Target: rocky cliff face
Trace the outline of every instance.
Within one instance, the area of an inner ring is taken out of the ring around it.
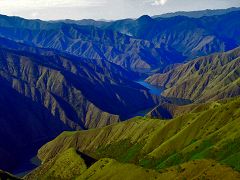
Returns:
[[[157,74],[150,77],[145,80],[154,85],[167,87],[163,95],[169,97],[175,97],[192,100],[198,102],[208,101],[213,100],[236,96],[240,94],[240,78],[239,80],[240,71],[239,66],[240,68],[240,50],[238,47],[237,49],[224,53],[209,55],[211,56],[202,57],[195,60],[186,64],[179,66],[174,69],[167,72],[163,74]]]

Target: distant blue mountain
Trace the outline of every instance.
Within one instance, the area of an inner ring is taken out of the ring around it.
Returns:
[[[143,72],[158,69],[164,69],[169,64],[177,62],[181,62],[185,59],[181,54],[173,50],[175,49],[156,46],[149,41],[138,39],[118,32],[105,29],[101,29],[93,26],[82,26],[74,24],[68,24],[60,22],[46,22],[38,20],[27,20],[15,17],[0,16],[0,36],[16,41],[22,42],[32,46],[55,49],[59,51],[67,52],[76,56],[92,59],[104,59],[119,65],[128,70]]]
[[[182,11],[170,13],[168,13],[160,15],[153,16],[153,18],[157,18],[161,17],[164,18],[168,18],[178,16],[184,16],[188,17],[199,18],[205,16],[211,16],[227,14],[227,13],[235,11],[239,11],[240,9],[240,7],[231,7],[233,8],[223,9],[211,9],[196,11]]]
[[[17,17],[0,16],[0,36],[24,42],[31,45],[48,48],[56,49],[60,51],[65,51],[81,57],[92,59],[105,59],[121,66],[126,69],[136,71],[149,71],[154,70],[163,71],[165,67],[172,64],[184,62],[186,60],[190,60],[200,56],[207,55],[216,52],[223,52],[234,48],[240,45],[240,38],[239,34],[240,24],[240,12],[237,7],[229,9],[214,11],[212,12],[225,12],[226,14],[215,16],[206,16],[199,18],[191,18],[184,16],[176,16],[169,18],[152,18],[145,15],[135,20],[127,19],[109,22],[89,20],[83,20],[78,24],[71,20],[54,22],[56,21],[47,22],[39,20],[28,20]]]
[[[102,28],[110,30],[119,32],[130,35],[136,38],[148,40],[156,46],[174,49],[182,54],[182,56],[187,57],[186,60],[190,60],[197,57],[207,55],[216,52],[221,52],[229,50],[234,48],[240,45],[240,20],[240,11],[235,11],[223,15],[213,16],[206,16],[199,18],[191,18],[184,16],[176,16],[169,18],[156,18],[154,19],[148,16],[143,16],[138,19],[134,20],[123,20],[117,21],[110,23]]]

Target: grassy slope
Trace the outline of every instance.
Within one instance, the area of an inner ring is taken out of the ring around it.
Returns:
[[[148,169],[146,169],[136,165],[127,163],[121,163],[113,159],[105,158],[98,161],[86,170],[85,166],[82,164],[65,163],[68,161],[70,156],[72,161],[78,157],[73,153],[71,153],[66,156],[66,152],[58,156],[62,160],[57,163],[58,164],[57,168],[53,163],[45,163],[25,178],[26,179],[62,179],[93,180],[100,180],[98,179],[107,180],[120,180],[125,179],[134,180],[136,179],[143,180],[147,179],[152,180],[157,179],[161,180],[190,179],[215,179],[236,180],[240,178],[240,173],[239,173],[231,168],[220,164],[212,160],[196,160],[192,161],[159,171]],[[76,171],[79,167],[84,167],[77,171]]]
[[[44,146],[39,151],[39,156],[43,161],[47,161],[52,158],[58,153],[72,147],[93,157],[99,159],[109,157],[117,160],[120,162],[129,162],[137,164],[147,168],[159,169],[163,169],[197,159],[213,159],[223,164],[229,165],[236,170],[240,171],[239,159],[240,157],[240,134],[239,130],[240,124],[240,97],[236,98],[200,105],[189,113],[178,117],[170,121],[166,121],[138,118],[125,122],[99,129],[95,129],[87,131],[71,132],[66,132],[62,134],[57,138]]]
[[[146,142],[150,135],[150,132],[153,132],[160,127],[162,127],[167,123],[166,121],[152,120],[147,121],[144,119],[139,118],[135,118],[130,121],[123,122],[118,124],[109,126],[99,129],[94,129],[86,131],[66,132],[62,133],[59,137],[54,140],[50,142],[39,150],[39,156],[43,162],[47,161],[52,158],[56,156],[56,153],[65,151],[69,148],[73,147],[84,153],[88,154],[94,158],[99,159],[103,157],[117,158],[119,160],[124,161],[124,158],[130,156],[127,161],[133,160],[137,154],[142,148]]]
[[[181,180],[186,179],[206,179],[206,177],[209,179],[223,179],[228,180],[226,179],[232,180],[240,178],[240,174],[234,171],[230,168],[219,164],[214,161],[210,160],[203,160],[193,161],[176,166],[160,171],[162,172],[153,171],[155,170],[145,169],[140,167],[132,164],[128,164],[120,163],[115,160],[109,159],[102,159],[93,165],[86,171],[80,176],[76,179],[81,180],[89,179],[92,180],[97,180],[101,179],[106,180],[110,179],[113,180],[118,180],[127,179],[132,180],[136,179],[143,180],[147,179],[151,180],[155,179],[168,180],[173,180],[177,179]]]
[[[76,177],[82,174],[87,168],[87,167],[84,161],[76,151],[75,149],[71,148],[70,148],[49,161],[45,163],[33,171],[25,177],[23,178],[26,179],[30,179],[28,180],[37,179],[71,179]]]
[[[176,97],[186,99],[188,99],[199,102],[205,102],[205,101],[222,99],[228,97],[232,97],[240,94],[240,57],[240,47],[231,51],[225,53],[221,53],[215,54],[208,56],[199,58],[195,60],[177,67],[164,74],[157,74],[150,77],[145,81],[155,85],[162,86],[167,88],[163,94],[168,97]]]
[[[74,171],[70,171],[69,164],[63,161],[58,163],[59,167],[57,169],[55,165],[49,166],[49,163],[44,163],[41,167],[37,169],[24,179],[65,179],[90,180],[100,180],[98,179],[107,180],[120,180],[124,179],[128,180],[133,180],[137,179],[142,180],[148,179],[151,180],[155,179],[164,180],[173,180],[177,179],[181,180],[186,179],[215,179],[236,180],[240,178],[240,173],[227,166],[222,165],[212,160],[195,160],[175,166],[158,171],[144,168],[133,164],[125,163],[121,163],[113,159],[105,158],[101,159],[87,169],[83,168],[78,172],[72,173]],[[62,153],[60,159],[67,159],[70,157],[63,154]],[[75,169],[79,169],[78,164],[74,164],[74,168],[70,163],[70,167]],[[72,158],[76,158],[74,154],[71,153]],[[68,175],[65,174],[66,170],[68,170]],[[41,170],[45,169],[45,171]],[[51,174],[51,176],[48,175]]]
[[[141,167],[131,164],[126,164],[117,162],[116,160],[106,158],[100,160],[93,165],[79,177],[76,179],[80,180],[91,179],[91,180],[108,179],[116,180],[129,179],[156,179],[160,174],[157,172],[153,170],[145,169]]]
[[[146,116],[150,118],[166,119],[170,119],[175,118],[179,116],[190,112],[198,106],[200,105],[198,104],[181,105],[181,106],[173,104],[165,103],[159,105],[149,112]]]

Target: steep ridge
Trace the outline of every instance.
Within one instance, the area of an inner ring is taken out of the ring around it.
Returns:
[[[147,40],[160,47],[172,48],[183,55],[185,59],[190,60],[200,56],[208,55],[215,52],[221,52],[233,49],[240,45],[239,33],[240,25],[238,20],[240,17],[240,10],[235,12],[231,12],[223,15],[197,18],[191,18],[183,16],[179,16],[168,18],[156,18],[154,19],[148,16],[143,16],[138,19],[134,20],[123,20],[111,22],[107,25],[104,25],[102,28],[108,29],[130,35],[134,37]]]
[[[240,135],[238,130],[240,125],[239,123],[240,113],[240,97],[236,98],[199,105],[191,111],[170,121],[154,120],[143,118],[136,118],[129,121],[109,126],[103,128],[86,131],[70,132],[63,133],[57,138],[43,146],[39,151],[38,156],[44,163],[55,157],[59,153],[63,152],[70,148],[74,148],[79,151],[89,155],[94,158],[99,159],[109,157],[117,160],[120,162],[131,162],[149,168],[158,169],[162,169],[194,160],[199,159],[212,159],[223,164],[230,166],[236,170],[240,170],[239,164],[235,162],[239,161],[239,154],[240,150],[239,143]]]
[[[28,45],[54,49],[61,51],[67,52],[74,55],[90,59],[105,59],[123,67],[129,70],[138,71],[149,71],[155,69],[162,69],[169,64],[172,64],[176,62],[181,62],[183,59],[182,55],[174,50],[174,49],[156,46],[152,43],[150,41],[138,39],[116,32],[97,28],[93,26],[82,26],[74,24],[67,24],[59,22],[47,22],[27,20],[19,18],[1,16],[0,19],[1,24],[0,31],[0,36],[16,41],[23,42]],[[12,25],[8,25],[10,21]],[[5,19],[7,19],[7,24]]]
[[[70,130],[70,128],[68,127],[50,112],[47,108],[40,104],[32,101],[29,97],[26,97],[17,91],[12,88],[11,85],[1,78],[0,79],[1,86],[0,93],[0,109],[1,107],[0,118],[1,123],[0,132],[0,168],[6,170],[10,170],[21,161],[29,154],[35,151],[43,144],[47,142],[51,139],[55,137],[64,130]]]
[[[187,113],[192,111],[192,110],[198,106],[199,106],[198,104],[180,105],[173,104],[167,103],[160,103],[160,104],[150,111],[146,116],[153,119],[171,119],[176,117]]]
[[[2,72],[2,76],[9,81],[12,82],[16,79],[16,81],[24,81],[37,89],[42,91],[46,90],[52,92],[52,94],[56,96],[55,99],[59,98],[70,98],[69,96],[65,96],[64,88],[69,88],[71,87],[82,91],[82,94],[89,99],[89,101],[93,103],[102,109],[115,114],[123,115],[134,112],[153,104],[151,97],[147,92],[147,89],[126,79],[136,78],[135,74],[126,71],[115,65],[105,61],[84,59],[65,54],[56,54],[56,52],[47,51],[45,52],[42,48],[40,55],[32,54],[25,51],[13,51],[5,49],[2,49],[2,60],[1,64]],[[149,104],[145,106],[144,104],[140,105],[139,102],[133,101],[129,102],[129,97],[133,97],[138,96],[140,100],[142,97],[145,104],[147,98],[149,98]],[[13,84],[13,85],[18,91],[22,92],[21,90],[23,86],[19,85]],[[64,100],[69,103],[74,100]],[[78,93],[72,90],[71,94]],[[40,73],[35,72],[38,68]],[[136,103],[133,107],[131,103]],[[97,99],[96,96],[102,97]],[[117,99],[112,102],[113,98]],[[51,79],[54,75],[55,79]],[[56,78],[60,79],[56,82]],[[15,70],[12,73],[11,69]],[[119,71],[119,74],[114,73]],[[27,97],[27,92],[25,92]],[[127,96],[129,96],[127,100]]]
[[[50,61],[51,62],[59,60],[63,67],[65,62],[67,66],[68,64],[62,58],[48,57],[46,60],[44,57],[40,57],[28,55],[26,57],[26,52],[23,54],[16,54],[20,52],[13,52],[1,49],[1,77],[12,86],[12,88],[22,94],[26,97],[28,97],[34,101],[42,104],[46,107],[50,109],[53,114],[61,119],[72,128],[84,128],[83,123],[82,125],[78,124],[78,120],[80,123],[84,121],[79,119],[81,114],[74,114],[73,108],[67,104],[78,105],[82,110],[84,106],[89,107],[91,103],[84,98],[83,97],[82,101],[78,101],[79,104],[74,103],[79,95],[79,100],[83,95],[74,88],[74,79],[71,79],[72,83],[68,82],[70,77],[74,78],[74,76],[70,74],[63,70],[57,69],[61,66],[54,65],[57,67],[52,66],[51,63],[44,65],[44,60]],[[74,99],[63,99],[66,98],[72,98],[72,95]],[[64,94],[69,94],[69,96],[64,96]],[[66,108],[67,112],[64,111],[63,108]],[[79,68],[76,72],[81,70]],[[76,122],[72,121],[74,118]],[[73,116],[70,119],[69,116]],[[74,116],[78,116],[75,119]],[[80,94],[77,96],[78,92]],[[82,119],[84,117],[82,114]]]
[[[83,172],[87,170],[87,166],[84,161],[78,153],[72,148],[60,154],[56,157],[42,166],[41,166],[23,178],[26,179],[30,179],[28,180],[37,179],[74,179],[82,174],[83,174]]]
[[[226,98],[235,96],[240,94],[240,47],[233,50],[225,53],[214,54],[209,56],[199,58],[188,63],[179,66],[163,74],[156,74],[146,79],[146,81],[153,85],[162,86],[168,88],[164,91],[163,95],[169,97],[175,97],[192,100],[196,102],[201,102],[214,100]]]
[[[107,61],[99,60],[91,60],[56,52],[49,50],[40,49],[20,44],[15,44],[11,41],[1,39],[0,41],[12,43],[11,50],[0,47],[0,79],[1,85],[0,94],[0,106],[2,110],[0,114],[1,123],[0,132],[1,136],[0,141],[0,167],[5,170],[9,170],[20,161],[25,154],[31,153],[37,144],[41,145],[46,142],[55,137],[60,133],[65,130],[89,129],[90,128],[101,127],[119,122],[121,118],[140,110],[154,105],[154,101],[152,97],[145,88],[127,79],[135,78],[139,76],[127,71],[118,66]],[[18,134],[17,138],[15,134]]]
[[[70,59],[75,59],[76,62],[76,58],[80,59],[86,64],[95,64],[99,69],[103,73],[107,76],[114,76],[118,71],[117,75],[119,76],[115,76],[116,80],[118,78],[123,78],[129,80],[133,80],[137,79],[141,77],[141,74],[128,71],[110,62],[106,61],[103,59],[95,59],[79,58],[75,56],[68,53],[56,50],[49,48],[40,48],[32,46],[16,41],[0,37],[0,43],[2,48],[14,50],[15,51],[26,52],[39,55],[47,56],[56,55],[54,54],[60,55],[66,57]]]

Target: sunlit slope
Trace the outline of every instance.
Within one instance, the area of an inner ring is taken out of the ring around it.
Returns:
[[[139,166],[138,166],[131,164],[120,163],[115,160],[106,158],[107,159],[102,159],[97,162],[93,165],[86,171],[80,176],[76,179],[80,180],[84,180],[88,179],[93,180],[106,179],[116,180],[129,179],[151,179],[149,180],[157,179],[160,175],[159,173],[153,170],[145,169]]]
[[[240,95],[240,47],[233,50],[223,53],[214,54],[209,56],[202,57],[194,60],[190,62],[179,66],[163,74],[156,74],[148,78],[146,81],[154,85],[167,87],[163,94],[164,96],[171,97],[175,97],[179,98],[188,99],[198,102],[203,102],[210,101],[232,97]]]
[[[112,158],[122,162],[129,162],[139,164],[144,167],[156,169],[162,169],[193,160],[200,159],[212,159],[232,167],[236,170],[240,170],[239,162],[240,158],[240,97],[237,98],[200,105],[188,113],[169,121],[154,120],[145,118],[136,118],[132,120],[103,128],[85,131],[71,132],[66,132],[62,134],[57,138],[44,146],[39,151],[38,156],[45,162],[54,157],[58,154],[72,147],[97,159],[106,158]]]
[[[97,159],[100,159],[101,157],[110,157],[114,158],[119,159],[123,158],[122,161],[126,160],[127,161],[134,159],[135,155],[139,153],[148,139],[151,135],[151,132],[155,132],[159,127],[163,127],[168,122],[156,120],[147,120],[139,118],[135,118],[130,121],[123,122],[115,125],[116,126],[109,126],[99,129],[94,129],[86,131],[66,132],[63,133],[54,140],[50,142],[44,146],[39,150],[39,156],[43,162],[47,161],[52,158],[56,156],[57,153],[62,152],[72,147]],[[103,156],[103,152],[105,155]]]
[[[174,180],[179,179],[177,180],[188,179],[215,179],[236,180],[240,178],[240,174],[238,172],[234,171],[229,167],[224,166],[217,163],[211,160],[203,160],[193,161],[176,166],[163,170],[159,172],[153,170],[145,169],[135,165],[131,164],[120,163],[115,160],[109,159],[101,159],[76,179],[81,180],[87,180],[85,179],[93,180],[97,180],[101,179],[106,180],[120,180],[124,179],[133,180],[137,179],[142,180],[147,180],[145,179],[151,180],[155,179],[164,180]]]
[[[30,179],[28,180],[37,179],[71,179],[80,175],[87,169],[87,167],[84,161],[81,157],[76,151],[75,149],[71,148],[58,155],[57,156],[38,168],[27,175],[24,179]]]
[[[98,180],[100,179],[105,180],[119,180],[126,179],[133,180],[137,179],[142,180],[148,179],[150,180],[157,179],[161,180],[190,179],[217,179],[234,180],[240,178],[240,173],[234,170],[230,167],[220,164],[213,160],[196,160],[190,161],[186,163],[175,166],[158,171],[144,168],[133,164],[125,163],[121,163],[113,159],[105,158],[101,159],[95,163],[86,170],[86,166],[81,159],[79,155],[75,153],[73,149],[70,149],[65,152],[60,154],[56,159],[43,164],[38,168],[25,177],[24,179],[59,179]]]

